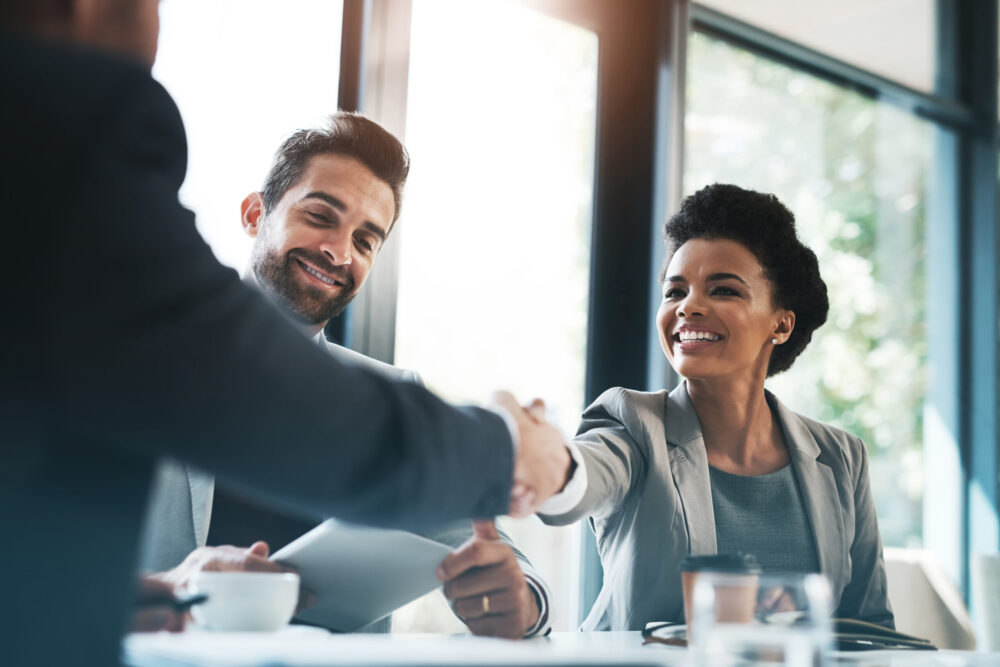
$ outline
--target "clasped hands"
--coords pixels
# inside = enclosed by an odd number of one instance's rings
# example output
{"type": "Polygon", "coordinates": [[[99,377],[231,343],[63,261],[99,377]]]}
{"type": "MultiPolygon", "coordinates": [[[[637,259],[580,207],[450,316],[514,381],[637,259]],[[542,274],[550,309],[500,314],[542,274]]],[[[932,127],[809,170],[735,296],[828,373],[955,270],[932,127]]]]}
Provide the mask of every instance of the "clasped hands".
{"type": "Polygon", "coordinates": [[[511,416],[518,431],[519,443],[514,466],[514,475],[508,514],[520,519],[535,513],[545,501],[563,489],[572,474],[572,459],[563,436],[558,429],[545,419],[545,404],[538,398],[526,406],[519,405],[513,395],[503,390],[493,393],[490,403],[496,408],[501,409],[511,416]]]}

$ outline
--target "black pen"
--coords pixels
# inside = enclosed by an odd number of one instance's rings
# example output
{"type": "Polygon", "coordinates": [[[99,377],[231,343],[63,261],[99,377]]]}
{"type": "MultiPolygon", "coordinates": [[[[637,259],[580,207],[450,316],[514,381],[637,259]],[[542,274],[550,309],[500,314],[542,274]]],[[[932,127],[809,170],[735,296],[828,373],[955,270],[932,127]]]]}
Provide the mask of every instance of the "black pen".
{"type": "Polygon", "coordinates": [[[193,606],[203,603],[208,600],[208,595],[204,593],[194,593],[183,597],[159,598],[147,598],[139,600],[135,605],[140,608],[146,608],[158,606],[169,606],[174,611],[178,613],[185,613],[193,606]]]}

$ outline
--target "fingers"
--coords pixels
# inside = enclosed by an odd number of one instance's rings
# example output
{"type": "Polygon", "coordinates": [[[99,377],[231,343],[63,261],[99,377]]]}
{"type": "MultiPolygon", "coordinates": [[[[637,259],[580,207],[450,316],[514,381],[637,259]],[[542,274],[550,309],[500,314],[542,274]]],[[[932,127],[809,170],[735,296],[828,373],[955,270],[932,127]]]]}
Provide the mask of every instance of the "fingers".
{"type": "Polygon", "coordinates": [[[535,512],[541,504],[564,488],[571,468],[572,460],[562,435],[557,428],[545,420],[545,403],[539,399],[534,399],[526,406],[522,407],[518,405],[513,395],[505,391],[496,391],[491,398],[491,402],[511,416],[518,431],[518,446],[508,512],[513,517],[525,517],[535,512]]]}
{"type": "Polygon", "coordinates": [[[279,562],[268,560],[267,555],[269,551],[268,545],[264,542],[257,542],[248,548],[240,548],[231,546],[205,547],[201,548],[199,561],[194,570],[210,571],[283,572],[296,572],[293,568],[279,562]]]}
{"type": "Polygon", "coordinates": [[[527,405],[525,407],[526,412],[537,422],[543,421],[545,418],[546,407],[544,401],[539,398],[535,398],[527,405]]]}
{"type": "Polygon", "coordinates": [[[274,561],[254,557],[244,560],[240,567],[234,569],[237,571],[255,572],[272,573],[292,573],[297,572],[293,567],[274,561]]]}
{"type": "Polygon", "coordinates": [[[487,540],[499,541],[500,537],[494,520],[490,519],[491,520],[485,520],[473,521],[474,537],[487,540]]]}
{"type": "Polygon", "coordinates": [[[493,593],[510,588],[515,588],[524,583],[523,576],[516,561],[491,566],[474,568],[446,582],[443,587],[443,592],[448,601],[455,601],[463,598],[493,593]]]}
{"type": "Polygon", "coordinates": [[[173,587],[170,583],[148,576],[142,576],[137,578],[136,597],[136,602],[140,603],[159,600],[168,601],[173,599],[173,587]]]}
{"type": "Polygon", "coordinates": [[[541,504],[537,502],[537,494],[529,487],[525,484],[519,482],[512,491],[509,502],[508,513],[510,517],[517,518],[525,518],[530,516],[535,513],[535,508],[541,504]]]}
{"type": "Polygon", "coordinates": [[[307,589],[300,587],[298,603],[297,604],[296,613],[312,608],[317,604],[318,598],[315,593],[307,589]]]}
{"type": "Polygon", "coordinates": [[[471,621],[490,616],[502,616],[520,612],[525,604],[525,596],[531,594],[525,586],[519,589],[502,590],[484,594],[479,594],[458,599],[453,601],[453,608],[456,614],[464,620],[467,624],[471,621]],[[484,604],[483,595],[487,595],[488,601],[484,604]]]}
{"type": "Polygon", "coordinates": [[[165,606],[156,606],[137,610],[133,615],[132,632],[156,632],[161,631],[178,632],[183,629],[184,621],[182,615],[165,606]]]}
{"type": "Polygon", "coordinates": [[[257,541],[248,548],[248,552],[255,556],[263,558],[268,558],[269,554],[269,547],[267,543],[263,541],[257,541]]]}
{"type": "Polygon", "coordinates": [[[444,559],[437,569],[436,574],[440,581],[448,582],[462,575],[473,568],[494,566],[508,561],[516,565],[512,550],[505,544],[501,542],[478,539],[474,537],[444,559]]]}
{"type": "Polygon", "coordinates": [[[521,406],[517,402],[514,396],[510,392],[503,390],[497,390],[492,393],[489,402],[504,409],[516,418],[522,410],[521,406]]]}

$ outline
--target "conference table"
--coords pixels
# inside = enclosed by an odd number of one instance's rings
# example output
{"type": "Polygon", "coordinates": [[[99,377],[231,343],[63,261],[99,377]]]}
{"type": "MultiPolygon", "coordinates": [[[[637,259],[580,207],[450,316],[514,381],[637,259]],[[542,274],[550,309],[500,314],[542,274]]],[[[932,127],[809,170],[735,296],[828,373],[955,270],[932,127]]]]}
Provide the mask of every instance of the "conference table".
{"type": "MultiPolygon", "coordinates": [[[[267,666],[311,667],[353,665],[404,665],[456,667],[471,665],[590,666],[685,666],[693,664],[687,649],[659,644],[644,645],[640,632],[556,632],[547,637],[520,641],[480,638],[466,635],[366,634],[335,635],[317,628],[293,626],[276,633],[216,633],[193,631],[178,633],[132,634],[123,641],[124,662],[135,667],[174,667],[201,665],[212,667],[267,666]]],[[[833,653],[832,664],[878,666],[882,667],[940,665],[959,667],[1000,666],[1000,653],[982,653],[963,651],[883,651],[833,653]]]]}

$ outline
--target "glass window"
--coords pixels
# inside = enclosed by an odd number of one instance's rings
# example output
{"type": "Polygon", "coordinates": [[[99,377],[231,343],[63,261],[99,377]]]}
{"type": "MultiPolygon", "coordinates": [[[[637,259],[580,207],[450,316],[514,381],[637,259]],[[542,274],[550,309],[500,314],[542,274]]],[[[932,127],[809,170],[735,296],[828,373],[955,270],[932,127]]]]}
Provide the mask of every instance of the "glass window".
{"type": "MultiPolygon", "coordinates": [[[[406,142],[413,162],[400,223],[400,271],[395,358],[397,365],[419,371],[432,389],[452,401],[482,402],[493,388],[507,387],[523,401],[537,395],[546,399],[551,414],[568,435],[574,432],[583,407],[590,237],[596,121],[597,38],[594,33],[510,3],[494,1],[470,3],[465,0],[416,0],[413,4],[406,142]]],[[[546,528],[535,518],[503,524],[553,588],[552,620],[558,630],[577,626],[579,527],[546,528]]],[[[397,614],[393,627],[408,630],[441,629],[451,616],[447,608],[435,615],[423,610],[397,614]]]]}
{"type": "Polygon", "coordinates": [[[932,125],[900,110],[697,33],[690,39],[686,140],[685,193],[713,182],[727,182],[775,194],[795,213],[801,239],[817,253],[831,301],[829,319],[791,369],[769,381],[770,389],[795,411],[845,429],[865,439],[871,456],[871,480],[884,541],[889,546],[918,546],[922,543],[923,457],[923,411],[926,395],[926,217],[934,134],[932,125]]]}
{"type": "Polygon", "coordinates": [[[924,92],[932,92],[934,88],[935,64],[935,0],[841,0],[835,3],[807,2],[794,0],[698,0],[701,4],[845,62],[924,92]]]}
{"type": "Polygon", "coordinates": [[[199,230],[220,260],[241,270],[249,257],[250,243],[240,227],[240,203],[247,194],[261,187],[275,150],[283,139],[298,128],[314,126],[337,109],[342,11],[341,0],[163,0],[160,5],[161,28],[158,57],[153,72],[178,103],[187,131],[189,158],[187,177],[180,194],[183,203],[196,212],[199,230]]]}

